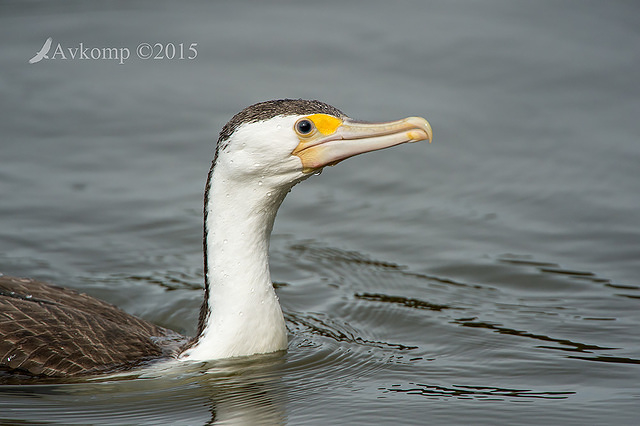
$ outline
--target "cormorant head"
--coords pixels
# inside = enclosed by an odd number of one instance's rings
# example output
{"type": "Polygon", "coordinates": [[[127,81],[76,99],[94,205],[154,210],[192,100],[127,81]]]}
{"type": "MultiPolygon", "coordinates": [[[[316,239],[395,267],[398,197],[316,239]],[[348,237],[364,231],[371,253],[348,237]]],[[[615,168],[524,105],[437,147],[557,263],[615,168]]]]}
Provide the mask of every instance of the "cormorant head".
{"type": "Polygon", "coordinates": [[[329,165],[333,165],[352,156],[409,142],[432,139],[432,131],[428,122],[420,117],[410,117],[401,120],[377,123],[356,121],[350,118],[334,107],[318,101],[284,99],[258,103],[246,108],[234,116],[221,130],[214,162],[220,163],[224,162],[233,179],[270,182],[274,184],[294,184],[329,165]]]}

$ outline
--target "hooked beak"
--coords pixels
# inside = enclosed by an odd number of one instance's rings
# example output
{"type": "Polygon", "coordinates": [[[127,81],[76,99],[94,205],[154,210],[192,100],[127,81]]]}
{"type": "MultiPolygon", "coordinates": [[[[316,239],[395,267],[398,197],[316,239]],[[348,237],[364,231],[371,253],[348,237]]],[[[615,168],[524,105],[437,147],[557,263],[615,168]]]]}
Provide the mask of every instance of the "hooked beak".
{"type": "Polygon", "coordinates": [[[326,135],[320,133],[314,137],[307,140],[302,139],[292,153],[301,159],[304,173],[310,173],[328,165],[334,165],[343,160],[356,155],[390,147],[404,143],[425,140],[432,141],[433,133],[430,125],[423,117],[410,117],[397,121],[374,123],[359,122],[347,118],[337,127],[333,133],[326,135]]]}

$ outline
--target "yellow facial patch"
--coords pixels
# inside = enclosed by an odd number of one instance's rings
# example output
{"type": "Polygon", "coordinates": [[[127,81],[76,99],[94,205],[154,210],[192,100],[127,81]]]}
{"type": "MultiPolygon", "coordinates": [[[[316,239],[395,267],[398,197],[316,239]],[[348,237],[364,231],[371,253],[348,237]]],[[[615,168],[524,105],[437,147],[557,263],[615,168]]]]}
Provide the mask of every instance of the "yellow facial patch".
{"type": "Polygon", "coordinates": [[[324,114],[314,114],[307,117],[309,120],[313,122],[317,130],[324,135],[333,134],[336,130],[343,122],[342,120],[333,116],[328,115],[324,114]]]}

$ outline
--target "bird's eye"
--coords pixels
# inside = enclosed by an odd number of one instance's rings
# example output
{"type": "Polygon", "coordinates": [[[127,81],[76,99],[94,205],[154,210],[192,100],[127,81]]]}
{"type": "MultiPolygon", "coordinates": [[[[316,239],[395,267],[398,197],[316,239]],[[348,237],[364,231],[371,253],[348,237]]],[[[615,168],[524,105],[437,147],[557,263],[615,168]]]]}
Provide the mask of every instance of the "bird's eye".
{"type": "Polygon", "coordinates": [[[295,128],[298,133],[302,135],[306,135],[312,132],[313,128],[314,128],[313,124],[310,120],[306,119],[301,119],[296,123],[295,128]]]}

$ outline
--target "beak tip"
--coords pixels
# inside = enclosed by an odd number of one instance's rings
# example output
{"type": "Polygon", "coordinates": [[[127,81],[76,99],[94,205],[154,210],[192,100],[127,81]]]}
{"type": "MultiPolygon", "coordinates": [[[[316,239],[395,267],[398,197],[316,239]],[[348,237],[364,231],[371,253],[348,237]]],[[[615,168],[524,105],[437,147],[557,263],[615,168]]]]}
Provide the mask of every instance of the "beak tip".
{"type": "Polygon", "coordinates": [[[425,134],[420,137],[416,137],[413,141],[426,140],[431,143],[433,139],[433,131],[431,126],[429,122],[425,119],[421,117],[410,117],[406,119],[406,120],[416,126],[417,130],[418,128],[420,132],[425,134]]]}

